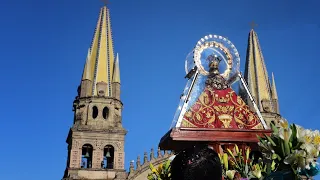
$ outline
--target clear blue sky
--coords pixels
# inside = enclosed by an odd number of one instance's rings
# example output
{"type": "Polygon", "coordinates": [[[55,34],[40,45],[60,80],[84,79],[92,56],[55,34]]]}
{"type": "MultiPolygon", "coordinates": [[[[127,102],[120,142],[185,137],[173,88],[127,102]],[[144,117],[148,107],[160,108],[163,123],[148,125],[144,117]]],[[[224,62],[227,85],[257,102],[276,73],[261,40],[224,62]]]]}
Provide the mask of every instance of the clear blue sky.
{"type": "MultiPolygon", "coordinates": [[[[112,0],[110,6],[115,49],[120,55],[122,86],[122,99],[124,104],[123,119],[124,126],[128,131],[125,145],[126,155],[125,159],[127,168],[130,160],[134,159],[152,147],[156,148],[161,137],[168,130],[185,84],[184,59],[200,38],[210,33],[228,37],[238,49],[242,58],[241,66],[243,71],[248,33],[250,29],[249,23],[253,20],[260,26],[256,27],[269,73],[274,72],[278,90],[281,114],[291,122],[300,124],[307,128],[320,129],[320,119],[318,103],[320,99],[318,92],[320,84],[319,79],[320,15],[318,1],[295,1],[289,0],[275,1],[262,1],[248,0],[236,1],[188,0],[112,0]]],[[[66,165],[67,150],[66,137],[73,120],[72,105],[79,84],[87,50],[90,44],[99,11],[102,4],[99,0],[56,0],[52,1],[34,0],[0,0],[0,57],[1,93],[0,114],[1,121],[0,138],[2,146],[0,150],[1,158],[0,169],[1,179],[12,180],[38,180],[42,179],[53,180],[61,179],[66,165]]]]}

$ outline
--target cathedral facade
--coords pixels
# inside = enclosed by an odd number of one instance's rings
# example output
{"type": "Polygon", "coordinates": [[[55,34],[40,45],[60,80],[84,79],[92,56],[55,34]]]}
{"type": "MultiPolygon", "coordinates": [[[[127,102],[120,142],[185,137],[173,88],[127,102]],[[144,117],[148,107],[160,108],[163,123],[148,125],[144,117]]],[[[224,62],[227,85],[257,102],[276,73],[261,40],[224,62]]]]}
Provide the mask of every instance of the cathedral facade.
{"type": "MultiPolygon", "coordinates": [[[[137,157],[136,164],[130,163],[129,173],[124,168],[125,158],[124,145],[127,132],[122,125],[122,104],[120,96],[120,77],[119,56],[114,53],[111,23],[109,9],[105,6],[101,8],[91,45],[89,49],[77,95],[73,103],[74,118],[73,125],[70,129],[66,141],[68,145],[68,158],[63,180],[78,180],[82,179],[101,180],[123,180],[127,179],[134,180],[143,180],[147,179],[147,174],[150,172],[149,167],[150,162],[156,166],[163,162],[172,156],[168,151],[153,150],[149,153],[145,152],[143,158],[137,157]]],[[[281,119],[279,108],[278,97],[274,77],[272,73],[272,81],[270,82],[258,38],[257,33],[252,29],[249,34],[245,71],[245,79],[248,84],[249,89],[264,119],[269,123],[281,119]]],[[[251,109],[253,109],[253,105],[247,94],[242,91],[241,96],[251,109]]]]}

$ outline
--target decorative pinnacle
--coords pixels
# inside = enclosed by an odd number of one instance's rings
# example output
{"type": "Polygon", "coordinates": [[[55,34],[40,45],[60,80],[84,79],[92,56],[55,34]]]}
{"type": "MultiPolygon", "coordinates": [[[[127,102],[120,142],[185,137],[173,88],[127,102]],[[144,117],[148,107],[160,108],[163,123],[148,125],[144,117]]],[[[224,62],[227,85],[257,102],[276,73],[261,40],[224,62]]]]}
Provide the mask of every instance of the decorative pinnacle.
{"type": "Polygon", "coordinates": [[[157,157],[160,158],[158,157],[162,157],[161,150],[159,146],[157,152],[157,157]]]}
{"type": "Polygon", "coordinates": [[[252,29],[253,29],[258,26],[253,20],[250,24],[251,28],[252,29]]]}
{"type": "Polygon", "coordinates": [[[131,173],[132,172],[134,171],[134,164],[132,163],[134,163],[133,159],[130,163],[130,168],[129,168],[131,173]]]}
{"type": "Polygon", "coordinates": [[[151,148],[150,159],[150,161],[155,159],[154,154],[154,150],[155,149],[151,148]]]}
{"type": "Polygon", "coordinates": [[[144,164],[148,162],[148,153],[146,152],[144,152],[144,164]]]}
{"type": "Polygon", "coordinates": [[[138,155],[136,164],[138,169],[139,167],[140,169],[141,165],[140,155],[138,155]]]}

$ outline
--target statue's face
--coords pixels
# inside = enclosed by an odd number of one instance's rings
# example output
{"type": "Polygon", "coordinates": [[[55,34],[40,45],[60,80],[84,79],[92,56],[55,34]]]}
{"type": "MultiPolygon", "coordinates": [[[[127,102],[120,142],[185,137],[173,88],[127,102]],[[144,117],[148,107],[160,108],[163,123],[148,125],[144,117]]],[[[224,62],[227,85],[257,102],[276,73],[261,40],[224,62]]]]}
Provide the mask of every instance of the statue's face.
{"type": "Polygon", "coordinates": [[[219,62],[215,60],[213,63],[213,66],[217,68],[219,64],[219,62]]]}

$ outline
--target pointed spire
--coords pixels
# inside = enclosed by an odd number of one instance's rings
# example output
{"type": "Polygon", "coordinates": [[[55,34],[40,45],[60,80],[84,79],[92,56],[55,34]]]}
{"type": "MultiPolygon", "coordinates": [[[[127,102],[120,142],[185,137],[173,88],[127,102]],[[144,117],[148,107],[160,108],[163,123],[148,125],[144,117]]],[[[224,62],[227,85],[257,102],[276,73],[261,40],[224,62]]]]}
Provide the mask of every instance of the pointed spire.
{"type": "Polygon", "coordinates": [[[144,152],[144,160],[143,164],[145,164],[149,162],[148,160],[148,156],[147,152],[144,152]]]}
{"type": "Polygon", "coordinates": [[[168,155],[168,150],[164,150],[164,156],[168,156],[169,154],[168,155]]]}
{"type": "Polygon", "coordinates": [[[92,82],[92,86],[90,92],[92,97],[97,95],[97,83],[102,83],[106,84],[105,96],[111,96],[111,89],[112,91],[111,84],[113,79],[114,59],[114,54],[112,34],[110,17],[109,10],[106,6],[101,8],[95,31],[89,52],[88,53],[87,60],[85,66],[83,75],[82,80],[88,79],[92,82]]]}
{"type": "Polygon", "coordinates": [[[120,83],[120,74],[119,59],[119,55],[117,52],[116,58],[115,65],[114,63],[113,78],[113,82],[120,83]]]}
{"type": "Polygon", "coordinates": [[[154,153],[154,149],[152,148],[151,147],[150,157],[150,161],[151,161],[155,159],[154,153]]]}
{"type": "Polygon", "coordinates": [[[245,79],[247,82],[251,93],[258,106],[260,111],[263,111],[262,102],[264,100],[272,101],[271,100],[271,90],[269,82],[268,75],[261,48],[259,42],[258,37],[256,32],[252,29],[249,34],[248,41],[247,53],[245,69],[245,79]]]}
{"type": "Polygon", "coordinates": [[[158,147],[157,154],[157,158],[161,158],[162,156],[160,147],[158,147]]]}
{"type": "Polygon", "coordinates": [[[83,73],[82,78],[82,80],[86,80],[84,79],[90,80],[92,79],[90,72],[91,66],[90,61],[91,51],[90,53],[90,49],[89,47],[87,55],[86,62],[83,73]]]}
{"type": "Polygon", "coordinates": [[[272,99],[274,108],[274,112],[280,114],[279,106],[279,102],[278,97],[276,86],[274,75],[272,72],[272,88],[271,86],[272,90],[271,88],[272,95],[272,99]]]}
{"type": "Polygon", "coordinates": [[[141,164],[140,155],[137,156],[136,168],[139,169],[141,168],[141,164]]]}
{"type": "Polygon", "coordinates": [[[130,163],[129,170],[130,173],[134,172],[134,161],[133,159],[130,163]]]}
{"type": "Polygon", "coordinates": [[[273,72],[272,73],[272,90],[271,88],[272,92],[272,99],[278,99],[277,91],[276,86],[275,80],[273,72]]]}

